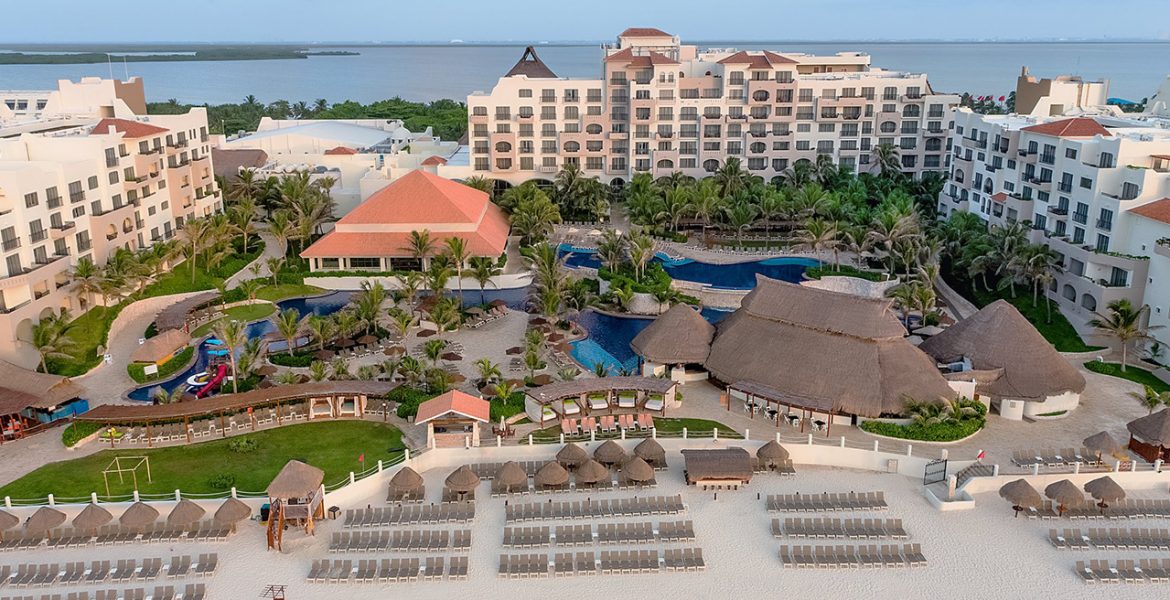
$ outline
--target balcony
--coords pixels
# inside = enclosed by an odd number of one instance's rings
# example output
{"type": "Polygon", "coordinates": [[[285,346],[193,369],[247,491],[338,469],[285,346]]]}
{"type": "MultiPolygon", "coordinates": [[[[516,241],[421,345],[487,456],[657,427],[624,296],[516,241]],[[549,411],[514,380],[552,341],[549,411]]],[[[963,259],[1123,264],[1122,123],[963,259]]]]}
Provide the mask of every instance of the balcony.
{"type": "Polygon", "coordinates": [[[71,203],[77,203],[85,200],[86,196],[84,190],[79,192],[74,192],[70,193],[70,199],[71,203]]]}
{"type": "Polygon", "coordinates": [[[1096,224],[1097,228],[1106,231],[1111,231],[1112,225],[1112,221],[1104,219],[1097,219],[1096,224]]]}
{"type": "Polygon", "coordinates": [[[1057,188],[1059,192],[1066,193],[1071,193],[1072,189],[1072,183],[1067,183],[1061,182],[1063,183],[1058,184],[1057,188]]]}
{"type": "Polygon", "coordinates": [[[114,233],[110,233],[105,236],[108,241],[112,241],[116,239],[118,235],[117,232],[112,232],[114,233]]]}
{"type": "Polygon", "coordinates": [[[2,246],[3,250],[8,251],[16,249],[21,246],[21,242],[20,238],[13,238],[9,239],[4,239],[0,244],[2,246]]]}
{"type": "Polygon", "coordinates": [[[1067,216],[1068,212],[1068,208],[1059,206],[1052,206],[1050,205],[1047,210],[1049,213],[1060,216],[1067,216]]]}
{"type": "Polygon", "coordinates": [[[1161,238],[1155,242],[1154,250],[1156,254],[1169,258],[1170,258],[1170,238],[1161,238]]]}
{"type": "Polygon", "coordinates": [[[62,223],[59,225],[52,225],[50,228],[50,235],[53,240],[65,238],[68,233],[76,228],[76,223],[71,221],[62,223]]]}

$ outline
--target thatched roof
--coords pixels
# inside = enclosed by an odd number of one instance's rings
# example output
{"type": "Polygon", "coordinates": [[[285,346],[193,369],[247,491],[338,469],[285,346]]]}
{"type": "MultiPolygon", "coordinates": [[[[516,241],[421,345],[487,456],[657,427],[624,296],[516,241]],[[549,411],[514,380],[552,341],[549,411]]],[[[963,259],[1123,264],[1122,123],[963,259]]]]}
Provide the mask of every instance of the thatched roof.
{"type": "Polygon", "coordinates": [[[473,491],[480,484],[480,479],[476,473],[467,465],[463,465],[450,474],[445,481],[445,486],[452,491],[459,493],[468,493],[473,491]]]}
{"type": "Polygon", "coordinates": [[[1170,446],[1170,408],[1166,408],[1159,411],[1127,423],[1127,428],[1132,436],[1145,443],[1165,447],[1170,446]]]}
{"type": "Polygon", "coordinates": [[[1104,454],[1112,454],[1121,450],[1122,446],[1105,430],[1084,439],[1082,443],[1084,447],[1092,451],[1104,454]]]}
{"type": "Polygon", "coordinates": [[[235,498],[228,498],[216,511],[213,517],[216,522],[222,524],[233,524],[239,521],[250,517],[252,511],[249,505],[235,498]]]}
{"type": "Polygon", "coordinates": [[[597,461],[589,458],[576,469],[576,479],[578,483],[590,484],[599,482],[611,477],[609,469],[597,461]]]}
{"type": "Polygon", "coordinates": [[[960,321],[943,332],[924,341],[918,348],[942,363],[958,362],[966,358],[976,370],[1002,370],[1000,376],[985,384],[976,384],[980,392],[996,397],[1042,401],[1048,397],[1069,392],[1082,393],[1086,384],[1085,379],[1036,329],[1017,309],[1005,300],[998,300],[986,306],[973,315],[960,321]]]}
{"type": "Polygon", "coordinates": [[[557,460],[570,467],[574,467],[579,465],[588,460],[588,453],[582,448],[576,444],[570,442],[561,448],[556,455],[557,460]]]}
{"type": "Polygon", "coordinates": [[[705,366],[715,378],[739,388],[758,385],[756,392],[785,404],[823,411],[872,417],[902,413],[906,396],[923,402],[956,396],[938,370],[935,361],[904,339],[905,330],[889,308],[890,300],[865,298],[786,283],[759,276],[756,288],[743,299],[741,308],[720,323],[705,366]]]}
{"type": "Polygon", "coordinates": [[[665,460],[665,450],[654,438],[647,438],[634,447],[634,452],[635,456],[648,461],[661,461],[665,460]]]}
{"type": "Polygon", "coordinates": [[[110,522],[113,518],[112,514],[104,508],[94,503],[90,503],[73,519],[72,524],[74,528],[84,531],[92,531],[110,522]]]}
{"type": "Polygon", "coordinates": [[[661,364],[703,363],[707,359],[715,332],[715,327],[702,317],[699,311],[685,304],[680,303],[673,306],[663,314],[659,316],[630,342],[631,349],[648,361],[661,364]]]}
{"type": "Polygon", "coordinates": [[[750,455],[743,447],[730,447],[725,449],[685,449],[681,451],[685,460],[685,470],[688,483],[704,481],[750,481],[753,473],[753,467],[750,455]]]}
{"type": "Polygon", "coordinates": [[[27,408],[51,408],[84,394],[84,389],[65,377],[40,373],[19,367],[6,361],[0,360],[0,415],[16,414],[27,408]]]}
{"type": "Polygon", "coordinates": [[[621,468],[621,472],[624,478],[631,481],[640,482],[650,481],[654,479],[654,473],[653,469],[646,461],[639,457],[635,456],[624,464],[621,468]]]}
{"type": "Polygon", "coordinates": [[[181,329],[185,327],[188,314],[197,308],[216,300],[219,296],[218,292],[211,291],[196,294],[161,310],[154,321],[158,331],[163,332],[170,329],[181,329]]]}
{"type": "Polygon", "coordinates": [[[510,489],[522,485],[527,488],[528,476],[527,471],[515,461],[509,461],[504,463],[496,474],[495,478],[497,485],[510,489]]]}
{"type": "Polygon", "coordinates": [[[1043,499],[1037,490],[1025,479],[1021,478],[1008,483],[1001,487],[999,491],[1000,496],[1014,505],[1023,508],[1034,508],[1043,505],[1043,499]]]}
{"type": "Polygon", "coordinates": [[[595,449],[593,456],[596,461],[605,464],[616,464],[622,462],[627,454],[622,447],[612,440],[607,440],[595,449]]]}
{"type": "Polygon", "coordinates": [[[389,483],[389,487],[392,492],[401,493],[411,492],[423,488],[424,484],[424,479],[415,470],[408,466],[404,466],[393,476],[389,483]]]}
{"type": "Polygon", "coordinates": [[[1113,503],[1121,500],[1126,497],[1126,491],[1109,476],[1104,476],[1088,482],[1083,486],[1084,491],[1089,493],[1094,498],[1105,503],[1113,503]]]}
{"type": "Polygon", "coordinates": [[[1045,496],[1067,507],[1072,507],[1084,503],[1085,497],[1081,490],[1067,478],[1048,485],[1045,489],[1045,496]]]}
{"type": "Polygon", "coordinates": [[[267,494],[270,498],[283,499],[305,498],[309,496],[321,486],[324,476],[323,470],[296,460],[290,460],[270,483],[267,489],[267,494]]]}
{"type": "Polygon", "coordinates": [[[781,461],[789,458],[789,452],[773,439],[759,448],[756,454],[758,459],[772,461],[781,461]]]}
{"type": "Polygon", "coordinates": [[[562,381],[526,390],[527,394],[542,404],[566,398],[576,398],[584,394],[605,392],[636,391],[664,394],[674,387],[675,383],[668,379],[653,377],[627,376],[597,378],[595,377],[577,379],[569,381],[562,381]]]}
{"type": "Polygon", "coordinates": [[[557,78],[555,74],[537,55],[536,50],[531,46],[527,46],[520,60],[506,73],[505,77],[510,77],[519,75],[523,75],[529,78],[557,78]]]}
{"type": "Polygon", "coordinates": [[[20,523],[20,519],[14,515],[0,509],[0,531],[5,531],[19,524],[20,523]]]}
{"type": "Polygon", "coordinates": [[[199,521],[206,513],[205,509],[188,499],[182,499],[172,510],[168,515],[167,520],[168,524],[174,526],[184,526],[199,521]]]}
{"type": "Polygon", "coordinates": [[[135,529],[142,528],[154,524],[160,515],[159,511],[153,507],[140,501],[133,504],[125,510],[119,518],[119,522],[122,526],[135,529]]]}
{"type": "Polygon", "coordinates": [[[180,329],[171,329],[162,332],[146,341],[135,349],[131,355],[131,362],[155,363],[165,359],[189,344],[191,340],[190,335],[180,329]]]}
{"type": "Polygon", "coordinates": [[[49,507],[44,506],[35,511],[25,524],[26,532],[34,534],[44,533],[53,529],[65,522],[66,518],[65,513],[49,507]]]}
{"type": "Polygon", "coordinates": [[[569,475],[567,470],[556,461],[550,461],[545,464],[535,473],[533,481],[536,486],[558,486],[563,485],[569,481],[569,475]]]}

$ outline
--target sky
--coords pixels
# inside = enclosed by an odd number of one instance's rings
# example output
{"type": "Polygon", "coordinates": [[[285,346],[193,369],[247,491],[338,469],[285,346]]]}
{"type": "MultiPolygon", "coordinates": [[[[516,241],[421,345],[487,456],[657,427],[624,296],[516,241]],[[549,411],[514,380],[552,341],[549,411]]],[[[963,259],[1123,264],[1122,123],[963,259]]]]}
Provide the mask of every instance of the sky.
{"type": "Polygon", "coordinates": [[[502,41],[608,41],[627,26],[653,26],[681,36],[684,40],[787,41],[791,40],[1040,39],[1170,39],[1169,0],[942,0],[588,0],[584,2],[496,0],[201,0],[195,3],[152,0],[3,0],[0,12],[0,43],[131,42],[321,42],[502,41]],[[156,26],[159,15],[167,15],[174,26],[164,29],[156,26]]]}

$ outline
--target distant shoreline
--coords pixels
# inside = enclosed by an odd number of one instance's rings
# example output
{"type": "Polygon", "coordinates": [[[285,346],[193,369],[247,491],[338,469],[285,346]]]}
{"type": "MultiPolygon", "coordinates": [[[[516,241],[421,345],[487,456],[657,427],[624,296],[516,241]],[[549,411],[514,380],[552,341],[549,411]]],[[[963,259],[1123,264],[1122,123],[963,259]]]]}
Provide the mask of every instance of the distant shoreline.
{"type": "Polygon", "coordinates": [[[0,52],[0,65],[54,65],[97,64],[109,62],[130,62],[135,63],[158,62],[196,62],[305,59],[314,56],[359,56],[359,52],[340,50],[318,49],[312,50],[292,49],[257,46],[253,48],[216,48],[191,51],[174,49],[165,50],[169,54],[121,54],[127,52],[138,52],[127,47],[102,51],[43,50],[39,53],[22,51],[0,52]]]}

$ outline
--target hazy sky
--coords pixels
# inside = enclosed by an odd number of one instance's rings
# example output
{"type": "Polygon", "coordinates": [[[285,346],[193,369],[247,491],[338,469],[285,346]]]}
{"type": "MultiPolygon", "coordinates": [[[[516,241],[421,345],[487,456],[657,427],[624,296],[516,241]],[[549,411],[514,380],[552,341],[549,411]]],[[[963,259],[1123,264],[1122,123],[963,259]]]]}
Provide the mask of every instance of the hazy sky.
{"type": "Polygon", "coordinates": [[[475,41],[608,40],[627,26],[655,26],[691,40],[939,39],[1170,38],[1169,0],[930,0],[588,0],[584,2],[489,0],[202,0],[191,3],[166,0],[3,0],[0,10],[0,42],[219,41],[279,42],[284,41],[475,41]],[[165,16],[163,21],[176,26],[161,30],[154,16],[165,16]]]}

